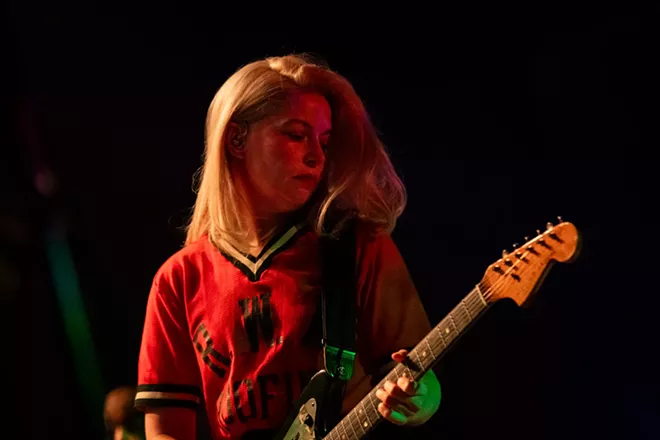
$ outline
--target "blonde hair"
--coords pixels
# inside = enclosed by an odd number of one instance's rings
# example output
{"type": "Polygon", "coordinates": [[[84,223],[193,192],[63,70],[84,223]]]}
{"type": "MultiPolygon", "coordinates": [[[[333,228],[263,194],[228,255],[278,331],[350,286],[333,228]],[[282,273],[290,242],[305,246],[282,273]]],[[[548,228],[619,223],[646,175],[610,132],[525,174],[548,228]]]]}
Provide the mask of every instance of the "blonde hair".
{"type": "Polygon", "coordinates": [[[270,57],[245,65],[234,73],[219,89],[209,107],[206,120],[206,138],[203,165],[198,173],[199,181],[197,197],[187,229],[186,244],[193,243],[205,235],[222,250],[227,242],[242,249],[252,223],[243,215],[245,206],[232,179],[226,153],[226,130],[229,122],[244,122],[251,124],[278,111],[284,103],[289,92],[298,89],[311,90],[324,96],[331,107],[333,128],[326,159],[325,180],[310,213],[310,220],[318,234],[337,233],[346,218],[354,215],[374,225],[379,230],[392,231],[406,204],[406,191],[392,164],[361,100],[349,82],[324,64],[304,55],[289,55],[280,57],[270,57]],[[334,225],[328,231],[326,222],[331,217],[334,225]]]}

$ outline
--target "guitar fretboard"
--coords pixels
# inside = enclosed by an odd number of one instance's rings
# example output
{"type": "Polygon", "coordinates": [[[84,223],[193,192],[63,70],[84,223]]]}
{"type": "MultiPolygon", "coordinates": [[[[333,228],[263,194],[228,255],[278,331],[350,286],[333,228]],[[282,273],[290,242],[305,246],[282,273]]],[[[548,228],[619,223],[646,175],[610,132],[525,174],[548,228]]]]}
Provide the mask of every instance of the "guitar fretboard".
{"type": "Polygon", "coordinates": [[[404,376],[418,380],[435,364],[459,335],[485,310],[488,305],[478,285],[422,340],[409,354],[407,361],[399,364],[388,373],[375,388],[371,391],[323,438],[329,440],[354,440],[363,438],[383,419],[377,408],[381,401],[376,396],[376,390],[384,385],[388,380],[396,383],[399,378],[404,376]]]}

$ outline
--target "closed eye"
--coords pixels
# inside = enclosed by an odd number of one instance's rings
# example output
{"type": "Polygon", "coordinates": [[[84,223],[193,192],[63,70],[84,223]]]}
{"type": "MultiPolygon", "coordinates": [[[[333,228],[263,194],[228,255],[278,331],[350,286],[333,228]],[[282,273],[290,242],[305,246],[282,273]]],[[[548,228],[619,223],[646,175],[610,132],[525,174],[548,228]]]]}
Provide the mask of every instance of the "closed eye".
{"type": "MultiPolygon", "coordinates": [[[[295,142],[300,142],[304,141],[307,137],[307,133],[290,132],[288,131],[283,133],[290,139],[295,142]]],[[[327,150],[330,142],[330,138],[329,134],[323,134],[320,140],[320,145],[324,152],[327,150]]]]}
{"type": "Polygon", "coordinates": [[[325,136],[323,136],[320,141],[321,143],[321,147],[322,147],[324,151],[328,149],[330,142],[329,134],[325,136]]]}
{"type": "Polygon", "coordinates": [[[285,134],[291,139],[295,141],[301,141],[305,139],[305,135],[296,133],[289,132],[285,134]]]}

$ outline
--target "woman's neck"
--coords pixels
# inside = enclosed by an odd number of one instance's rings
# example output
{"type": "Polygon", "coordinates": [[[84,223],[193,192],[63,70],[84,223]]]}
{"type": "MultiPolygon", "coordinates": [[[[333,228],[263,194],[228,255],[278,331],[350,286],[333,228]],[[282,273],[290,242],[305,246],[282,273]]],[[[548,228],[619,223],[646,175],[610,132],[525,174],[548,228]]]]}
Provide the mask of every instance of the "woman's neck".
{"type": "Polygon", "coordinates": [[[246,225],[248,229],[247,234],[243,239],[239,251],[255,256],[259,255],[263,249],[273,237],[282,232],[283,228],[290,226],[293,219],[297,213],[285,213],[267,214],[254,212],[254,210],[248,208],[244,214],[248,220],[246,225]]]}
{"type": "Polygon", "coordinates": [[[261,252],[261,250],[270,240],[274,236],[285,226],[288,216],[282,215],[258,216],[254,215],[252,223],[253,227],[251,228],[247,243],[251,249],[258,249],[257,253],[261,252]]]}
{"type": "Polygon", "coordinates": [[[284,228],[290,225],[293,219],[300,215],[308,210],[307,206],[297,211],[293,212],[278,213],[266,212],[255,207],[262,206],[265,204],[255,203],[248,195],[242,185],[237,185],[237,190],[243,202],[244,215],[247,220],[248,232],[242,244],[240,251],[255,256],[259,255],[268,242],[284,228]]]}
{"type": "MultiPolygon", "coordinates": [[[[254,256],[258,255],[271,238],[280,230],[283,225],[285,220],[285,216],[265,213],[255,208],[260,204],[254,202],[244,187],[240,183],[235,186],[242,204],[241,208],[244,224],[247,228],[247,235],[243,237],[242,241],[238,250],[244,253],[248,253],[254,256]]],[[[239,183],[244,179],[238,178],[239,183]]]]}

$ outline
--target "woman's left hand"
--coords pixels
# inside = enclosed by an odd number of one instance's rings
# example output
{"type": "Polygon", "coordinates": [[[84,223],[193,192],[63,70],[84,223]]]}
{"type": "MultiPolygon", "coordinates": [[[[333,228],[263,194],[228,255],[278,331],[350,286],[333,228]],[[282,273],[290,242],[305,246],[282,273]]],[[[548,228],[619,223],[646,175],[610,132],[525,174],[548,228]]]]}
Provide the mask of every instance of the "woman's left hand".
{"type": "MultiPolygon", "coordinates": [[[[400,377],[396,383],[387,380],[383,387],[378,389],[376,393],[377,398],[381,400],[378,410],[384,418],[398,425],[418,425],[426,422],[439,408],[441,397],[440,385],[433,371],[429,370],[417,383],[406,377],[400,377]]],[[[400,350],[392,354],[392,359],[400,363],[404,361],[408,354],[408,350],[400,350]]]]}

